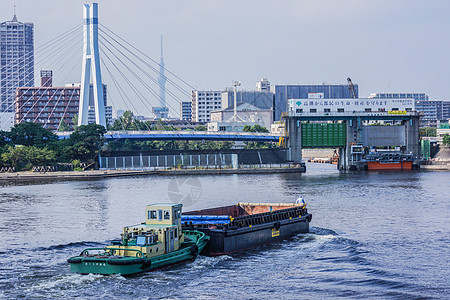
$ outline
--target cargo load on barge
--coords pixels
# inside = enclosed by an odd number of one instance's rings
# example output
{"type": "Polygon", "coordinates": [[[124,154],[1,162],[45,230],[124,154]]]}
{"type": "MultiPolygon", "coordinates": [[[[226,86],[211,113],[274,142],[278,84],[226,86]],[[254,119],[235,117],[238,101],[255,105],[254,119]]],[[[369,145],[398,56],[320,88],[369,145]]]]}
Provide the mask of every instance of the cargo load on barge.
{"type": "Polygon", "coordinates": [[[226,206],[183,213],[181,221],[184,230],[195,230],[203,232],[210,237],[210,240],[201,254],[215,256],[233,253],[256,247],[262,245],[280,241],[291,237],[299,233],[308,233],[312,215],[308,213],[305,203],[239,203],[236,205],[226,206]]]}

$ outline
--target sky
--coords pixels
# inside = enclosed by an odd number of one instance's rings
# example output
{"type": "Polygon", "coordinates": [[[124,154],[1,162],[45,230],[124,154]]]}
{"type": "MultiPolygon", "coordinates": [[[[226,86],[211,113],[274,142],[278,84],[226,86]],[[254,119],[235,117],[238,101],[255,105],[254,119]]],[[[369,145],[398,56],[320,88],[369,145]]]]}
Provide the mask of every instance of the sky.
{"type": "MultiPolygon", "coordinates": [[[[359,85],[359,97],[365,97],[374,92],[425,92],[433,99],[450,100],[450,38],[450,1],[431,0],[427,1],[405,0],[269,0],[240,0],[157,1],[145,0],[99,0],[99,16],[100,22],[154,59],[159,60],[160,35],[164,35],[164,55],[166,68],[199,90],[209,89],[221,90],[232,85],[233,80],[241,80],[243,89],[254,89],[257,81],[264,77],[274,84],[346,84],[347,77],[351,77],[353,82],[359,85]]],[[[92,1],[59,0],[0,0],[0,21],[12,20],[14,3],[19,21],[34,23],[36,48],[65,31],[82,22],[82,4],[92,1]]],[[[69,81],[80,81],[79,71],[69,75],[69,81]]]]}

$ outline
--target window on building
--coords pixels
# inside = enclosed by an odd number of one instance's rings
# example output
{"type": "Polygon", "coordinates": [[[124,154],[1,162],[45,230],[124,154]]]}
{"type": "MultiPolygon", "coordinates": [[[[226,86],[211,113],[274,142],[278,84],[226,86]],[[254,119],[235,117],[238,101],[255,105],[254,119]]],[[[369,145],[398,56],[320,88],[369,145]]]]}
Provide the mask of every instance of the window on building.
{"type": "Polygon", "coordinates": [[[170,218],[170,212],[166,210],[164,212],[164,220],[169,220],[170,218]]]}
{"type": "Polygon", "coordinates": [[[326,113],[330,113],[331,111],[331,109],[327,108],[325,108],[324,111],[326,113]]]}
{"type": "Polygon", "coordinates": [[[149,210],[148,213],[148,219],[156,219],[157,217],[157,215],[156,210],[149,210]]]}
{"type": "Polygon", "coordinates": [[[398,111],[400,109],[396,108],[392,108],[392,111],[398,111]]]}
{"type": "Polygon", "coordinates": [[[344,112],[344,108],[339,108],[338,107],[337,112],[344,112]]]}
{"type": "Polygon", "coordinates": [[[310,113],[316,113],[317,111],[317,109],[310,109],[310,113]]]}
{"type": "Polygon", "coordinates": [[[365,108],[365,112],[370,112],[373,110],[370,108],[365,108]]]}
{"type": "Polygon", "coordinates": [[[303,109],[296,109],[296,113],[303,113],[303,109]]]}

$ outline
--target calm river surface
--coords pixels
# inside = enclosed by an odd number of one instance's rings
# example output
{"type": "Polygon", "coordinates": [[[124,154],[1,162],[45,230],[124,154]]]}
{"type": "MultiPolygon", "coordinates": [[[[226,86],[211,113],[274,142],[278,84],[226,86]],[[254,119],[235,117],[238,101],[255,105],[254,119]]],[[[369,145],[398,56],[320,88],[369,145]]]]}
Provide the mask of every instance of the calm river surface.
{"type": "Polygon", "coordinates": [[[450,299],[450,172],[364,172],[340,173],[331,165],[307,164],[307,174],[201,176],[203,177],[152,177],[120,178],[91,181],[76,181],[17,184],[0,183],[0,298],[83,298],[150,299],[156,298],[245,299],[277,298],[284,299],[366,298],[399,299],[450,299]],[[293,202],[298,194],[303,195],[312,214],[311,233],[299,235],[288,241],[259,248],[236,255],[212,258],[200,256],[196,261],[130,278],[118,276],[79,275],[70,273],[66,258],[79,254],[84,247],[101,246],[120,236],[122,226],[136,224],[145,220],[145,205],[157,202],[184,202],[184,210],[189,210],[247,202],[293,202]]]}

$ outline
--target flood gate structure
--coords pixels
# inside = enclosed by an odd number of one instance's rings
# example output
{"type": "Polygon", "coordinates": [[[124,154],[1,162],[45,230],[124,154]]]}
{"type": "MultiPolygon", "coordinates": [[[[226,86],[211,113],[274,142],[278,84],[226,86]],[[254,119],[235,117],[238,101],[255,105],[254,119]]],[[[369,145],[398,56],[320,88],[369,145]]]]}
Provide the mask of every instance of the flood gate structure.
{"type": "Polygon", "coordinates": [[[291,99],[289,112],[283,116],[286,126],[286,135],[289,159],[293,162],[300,162],[302,158],[302,148],[339,148],[339,169],[361,170],[367,168],[367,163],[364,159],[368,149],[379,148],[391,149],[396,148],[400,153],[414,156],[413,167],[418,167],[420,163],[421,150],[419,136],[419,113],[415,111],[413,101],[394,102],[390,103],[386,101],[363,101],[363,99],[347,99],[336,101],[330,110],[324,103],[335,101],[328,99],[318,101],[300,101],[291,99]],[[320,110],[321,102],[324,107],[320,110]],[[305,103],[309,104],[305,109],[305,103]]]}

